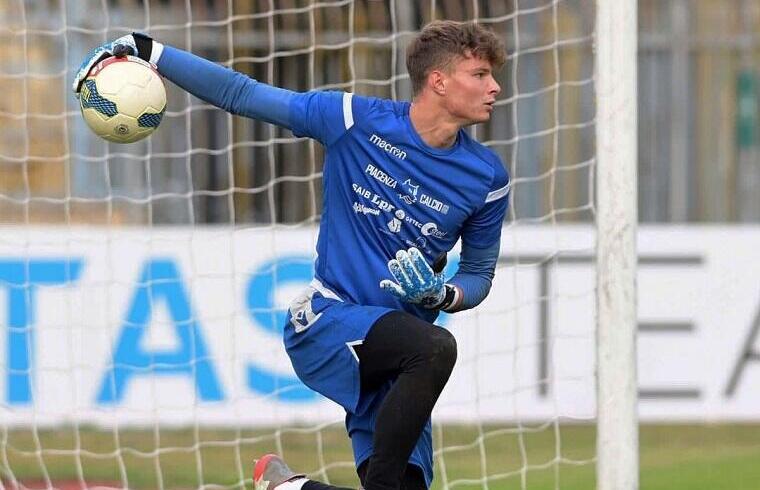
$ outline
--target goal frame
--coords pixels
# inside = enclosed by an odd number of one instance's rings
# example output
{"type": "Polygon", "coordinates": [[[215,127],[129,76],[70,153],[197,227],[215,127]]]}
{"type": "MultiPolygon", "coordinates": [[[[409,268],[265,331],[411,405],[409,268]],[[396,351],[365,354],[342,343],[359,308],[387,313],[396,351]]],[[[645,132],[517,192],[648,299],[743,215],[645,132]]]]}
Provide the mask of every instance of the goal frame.
{"type": "Polygon", "coordinates": [[[596,0],[595,83],[597,107],[596,142],[597,173],[597,262],[596,266],[597,338],[597,461],[596,470],[598,490],[636,490],[639,485],[636,349],[637,314],[636,286],[637,172],[637,0],[596,0]]]}

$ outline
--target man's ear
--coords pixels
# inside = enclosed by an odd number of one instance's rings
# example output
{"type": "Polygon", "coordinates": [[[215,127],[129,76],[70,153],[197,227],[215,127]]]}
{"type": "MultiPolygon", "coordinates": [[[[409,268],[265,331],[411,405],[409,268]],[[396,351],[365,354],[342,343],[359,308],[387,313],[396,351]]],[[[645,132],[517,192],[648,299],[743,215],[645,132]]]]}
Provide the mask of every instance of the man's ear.
{"type": "Polygon", "coordinates": [[[428,84],[431,90],[435,93],[440,96],[444,96],[446,92],[446,76],[442,71],[438,70],[432,70],[428,76],[428,84]]]}

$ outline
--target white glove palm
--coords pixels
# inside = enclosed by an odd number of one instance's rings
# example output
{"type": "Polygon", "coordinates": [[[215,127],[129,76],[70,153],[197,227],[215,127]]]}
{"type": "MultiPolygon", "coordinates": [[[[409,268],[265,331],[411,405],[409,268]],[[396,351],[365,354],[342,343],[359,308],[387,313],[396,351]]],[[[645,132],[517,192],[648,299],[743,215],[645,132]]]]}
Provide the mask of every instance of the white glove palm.
{"type": "Polygon", "coordinates": [[[396,282],[387,279],[380,281],[380,287],[403,301],[420,305],[426,308],[436,308],[443,303],[446,297],[446,288],[444,282],[444,277],[442,273],[435,273],[417,248],[413,247],[408,250],[401,250],[396,253],[396,258],[388,261],[388,268],[396,282]]]}

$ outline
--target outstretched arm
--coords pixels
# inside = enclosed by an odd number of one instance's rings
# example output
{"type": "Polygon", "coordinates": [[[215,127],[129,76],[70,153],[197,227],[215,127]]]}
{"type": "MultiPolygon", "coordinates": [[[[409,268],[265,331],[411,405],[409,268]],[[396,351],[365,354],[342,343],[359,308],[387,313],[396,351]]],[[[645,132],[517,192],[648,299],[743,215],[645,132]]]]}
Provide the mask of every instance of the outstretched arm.
{"type": "Polygon", "coordinates": [[[234,114],[261,120],[291,129],[292,125],[290,118],[290,103],[296,92],[271,86],[257,81],[245,75],[185,51],[169,46],[163,46],[157,64],[159,73],[177,85],[200,99],[234,114]]]}
{"type": "Polygon", "coordinates": [[[159,73],[180,87],[199,98],[232,113],[279,125],[291,130],[295,135],[312,137],[327,145],[337,140],[350,127],[352,106],[351,95],[346,93],[313,91],[301,93],[275,87],[257,81],[245,75],[185,51],[164,45],[141,33],[133,33],[102,45],[89,53],[77,72],[73,85],[74,92],[78,95],[83,82],[94,65],[107,57],[133,55],[157,65],[159,73]]]}

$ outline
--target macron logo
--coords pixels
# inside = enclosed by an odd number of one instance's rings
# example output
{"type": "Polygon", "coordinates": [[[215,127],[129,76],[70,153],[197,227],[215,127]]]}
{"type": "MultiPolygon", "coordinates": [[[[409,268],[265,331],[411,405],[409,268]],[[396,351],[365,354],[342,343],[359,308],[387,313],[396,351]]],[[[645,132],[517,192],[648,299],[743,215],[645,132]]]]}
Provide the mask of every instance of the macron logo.
{"type": "Polygon", "coordinates": [[[392,145],[386,141],[375,134],[372,134],[369,139],[369,141],[386,152],[404,161],[408,153],[392,145]]]}

